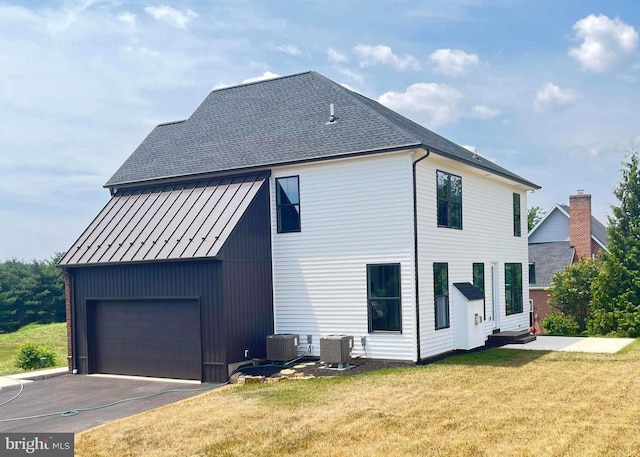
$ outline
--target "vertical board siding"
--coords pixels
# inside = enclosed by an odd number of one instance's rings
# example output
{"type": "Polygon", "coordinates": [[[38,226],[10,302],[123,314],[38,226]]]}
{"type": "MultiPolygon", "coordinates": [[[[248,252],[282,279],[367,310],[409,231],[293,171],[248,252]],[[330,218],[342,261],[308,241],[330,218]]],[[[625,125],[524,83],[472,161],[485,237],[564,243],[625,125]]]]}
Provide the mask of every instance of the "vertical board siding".
{"type": "Polygon", "coordinates": [[[243,262],[229,261],[223,263],[224,316],[225,330],[226,360],[231,364],[253,358],[266,356],[266,336],[273,333],[273,309],[271,279],[271,262],[243,262]],[[245,350],[249,352],[245,358],[245,350]]]}
{"type": "Polygon", "coordinates": [[[264,183],[220,252],[223,271],[225,342],[226,359],[229,364],[244,361],[248,358],[266,357],[266,336],[273,333],[273,297],[272,286],[269,185],[264,183]],[[245,358],[245,350],[249,352],[245,358]]]}
{"type": "Polygon", "coordinates": [[[271,224],[272,230],[275,325],[275,333],[297,333],[301,335],[301,352],[306,349],[306,334],[313,337],[313,354],[319,356],[319,337],[331,334],[353,334],[355,342],[354,354],[361,353],[360,337],[367,336],[366,357],[416,360],[415,331],[415,295],[413,265],[413,223],[411,158],[407,152],[390,154],[279,168],[274,171],[272,178],[271,224]],[[401,263],[401,307],[402,333],[368,333],[366,264],[401,263]],[[276,233],[275,178],[298,175],[300,180],[301,231],[294,233],[276,233]]]}
{"type": "Polygon", "coordinates": [[[221,260],[228,260],[261,261],[271,262],[271,248],[269,187],[268,181],[263,183],[260,189],[253,199],[250,205],[219,252],[217,258],[221,260]]]}
{"type": "Polygon", "coordinates": [[[198,298],[200,302],[202,320],[202,351],[203,363],[212,362],[225,363],[222,338],[224,327],[214,316],[221,307],[221,263],[216,261],[195,261],[193,262],[181,262],[145,264],[135,264],[73,269],[76,339],[76,357],[78,357],[78,368],[81,373],[89,372],[87,342],[91,340],[87,327],[87,299],[110,299],[117,298],[136,299],[190,297],[198,298]]]}
{"type": "Polygon", "coordinates": [[[452,289],[453,282],[472,282],[472,263],[485,263],[485,296],[487,311],[487,321],[482,325],[486,335],[492,332],[492,318],[491,264],[496,261],[499,265],[500,321],[502,331],[528,328],[529,323],[528,304],[528,284],[524,284],[528,277],[528,261],[526,205],[526,190],[516,183],[489,175],[483,171],[431,153],[428,158],[420,162],[417,169],[420,319],[421,358],[425,358],[454,350],[455,319],[452,289]],[[436,169],[462,176],[462,230],[437,227],[436,200],[436,169]],[[435,331],[433,271],[433,262],[448,262],[450,303],[450,328],[435,331]],[[524,313],[505,317],[504,278],[504,263],[523,263],[524,313]],[[513,235],[513,192],[521,194],[521,238],[513,235]]]}
{"type": "Polygon", "coordinates": [[[203,376],[203,381],[222,382],[227,380],[229,363],[245,360],[244,350],[248,348],[250,357],[265,353],[265,337],[273,331],[271,269],[270,208],[268,184],[263,183],[250,202],[220,250],[220,260],[208,259],[166,262],[150,262],[69,268],[74,280],[75,355],[77,367],[82,374],[88,372],[90,365],[88,343],[91,339],[87,327],[87,299],[102,299],[117,298],[136,299],[189,297],[198,299],[200,305],[203,376]]]}

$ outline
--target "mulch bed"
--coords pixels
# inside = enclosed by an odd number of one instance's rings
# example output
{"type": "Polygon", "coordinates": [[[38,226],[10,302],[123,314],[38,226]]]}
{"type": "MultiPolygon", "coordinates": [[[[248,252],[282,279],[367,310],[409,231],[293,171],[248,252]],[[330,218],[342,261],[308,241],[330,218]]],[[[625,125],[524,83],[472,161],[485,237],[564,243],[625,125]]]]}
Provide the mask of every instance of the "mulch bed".
{"type": "Polygon", "coordinates": [[[305,377],[346,376],[355,375],[386,368],[409,367],[416,366],[416,364],[411,362],[395,361],[372,359],[350,359],[349,368],[339,369],[335,366],[325,367],[318,358],[306,357],[288,364],[265,363],[256,365],[249,365],[238,368],[239,373],[249,376],[263,376],[267,378],[274,377],[305,377]]]}

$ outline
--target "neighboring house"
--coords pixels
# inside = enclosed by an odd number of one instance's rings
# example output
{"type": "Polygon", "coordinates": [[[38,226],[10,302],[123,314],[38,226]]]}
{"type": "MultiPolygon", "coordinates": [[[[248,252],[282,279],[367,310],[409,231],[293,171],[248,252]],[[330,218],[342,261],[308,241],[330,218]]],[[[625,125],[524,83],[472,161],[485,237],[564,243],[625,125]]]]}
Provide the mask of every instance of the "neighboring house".
{"type": "Polygon", "coordinates": [[[582,258],[591,258],[599,253],[607,251],[607,234],[606,227],[591,214],[591,195],[578,190],[578,194],[569,196],[570,205],[556,204],[532,229],[528,236],[529,246],[529,296],[532,301],[534,318],[536,327],[541,330],[540,322],[552,312],[548,304],[549,296],[548,290],[554,274],[562,271],[570,265],[582,258]]]}
{"type": "Polygon", "coordinates": [[[319,355],[319,340],[323,335],[344,334],[355,336],[354,353],[370,358],[418,361],[458,349],[479,347],[494,330],[528,330],[526,211],[527,192],[539,186],[434,133],[370,99],[337,84],[313,71],[213,91],[187,120],[157,126],[106,184],[113,196],[60,262],[67,283],[70,365],[81,373],[101,372],[224,381],[235,364],[265,355],[266,335],[296,332],[304,343],[311,337],[311,348],[301,344],[299,351],[319,355]]]}

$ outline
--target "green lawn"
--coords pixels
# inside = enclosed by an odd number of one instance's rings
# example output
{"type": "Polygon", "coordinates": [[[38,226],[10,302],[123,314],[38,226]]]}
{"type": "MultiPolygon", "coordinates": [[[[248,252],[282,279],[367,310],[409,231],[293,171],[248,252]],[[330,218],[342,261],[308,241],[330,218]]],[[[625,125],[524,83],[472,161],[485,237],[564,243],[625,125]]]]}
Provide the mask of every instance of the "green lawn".
{"type": "Polygon", "coordinates": [[[183,401],[91,429],[76,436],[76,457],[159,457],[172,456],[195,457],[269,456],[326,457],[396,457],[419,456],[450,457],[532,457],[611,457],[640,455],[640,340],[616,354],[563,353],[506,349],[492,349],[451,357],[430,365],[373,372],[353,376],[284,381],[266,384],[235,385],[211,391],[183,401]]]}
{"type": "Polygon", "coordinates": [[[21,344],[28,341],[43,344],[48,344],[55,350],[56,354],[57,366],[66,366],[67,362],[66,323],[57,323],[53,324],[31,324],[24,327],[15,332],[6,334],[0,334],[0,375],[7,375],[24,371],[14,367],[13,360],[21,344]]]}

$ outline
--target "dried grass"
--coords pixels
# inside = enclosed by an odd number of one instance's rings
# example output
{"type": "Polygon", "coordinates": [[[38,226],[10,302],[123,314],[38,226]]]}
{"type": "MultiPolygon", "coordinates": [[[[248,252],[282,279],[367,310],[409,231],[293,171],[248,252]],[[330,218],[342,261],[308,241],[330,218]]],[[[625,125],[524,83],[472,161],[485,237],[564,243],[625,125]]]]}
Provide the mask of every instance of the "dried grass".
{"type": "Polygon", "coordinates": [[[76,439],[76,455],[86,457],[109,456],[233,456],[246,455],[269,456],[396,456],[417,455],[442,456],[616,456],[637,455],[640,449],[640,344],[636,343],[617,355],[553,353],[496,349],[449,358],[436,364],[412,368],[387,370],[350,377],[281,382],[273,384],[227,387],[152,411],[108,424],[80,434],[76,439]]]}

